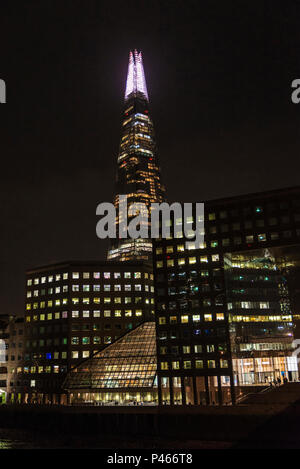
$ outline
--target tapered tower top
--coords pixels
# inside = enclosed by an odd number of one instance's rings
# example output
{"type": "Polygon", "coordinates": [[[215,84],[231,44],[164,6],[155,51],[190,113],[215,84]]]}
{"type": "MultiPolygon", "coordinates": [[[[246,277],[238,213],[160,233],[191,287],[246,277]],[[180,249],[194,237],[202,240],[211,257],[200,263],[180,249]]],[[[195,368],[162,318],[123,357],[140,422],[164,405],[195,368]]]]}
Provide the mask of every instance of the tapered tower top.
{"type": "Polygon", "coordinates": [[[148,96],[143,66],[142,53],[138,53],[135,48],[134,52],[130,51],[129,56],[129,61],[127,78],[126,85],[125,97],[125,101],[131,97],[140,94],[149,102],[148,96]]]}

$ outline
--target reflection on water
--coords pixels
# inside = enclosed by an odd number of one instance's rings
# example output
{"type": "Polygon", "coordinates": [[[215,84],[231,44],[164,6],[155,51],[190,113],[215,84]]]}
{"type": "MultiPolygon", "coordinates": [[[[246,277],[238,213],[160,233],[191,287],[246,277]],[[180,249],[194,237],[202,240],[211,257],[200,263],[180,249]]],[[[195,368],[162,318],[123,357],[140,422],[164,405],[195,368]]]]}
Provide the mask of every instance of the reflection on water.
{"type": "Polygon", "coordinates": [[[15,449],[20,448],[20,449],[28,447],[25,442],[20,441],[16,440],[6,439],[1,439],[0,437],[0,449],[15,449]]]}
{"type": "Polygon", "coordinates": [[[44,438],[39,438],[36,434],[26,431],[21,431],[13,429],[0,429],[0,449],[26,449],[41,448],[45,445],[43,442],[44,438]]]}

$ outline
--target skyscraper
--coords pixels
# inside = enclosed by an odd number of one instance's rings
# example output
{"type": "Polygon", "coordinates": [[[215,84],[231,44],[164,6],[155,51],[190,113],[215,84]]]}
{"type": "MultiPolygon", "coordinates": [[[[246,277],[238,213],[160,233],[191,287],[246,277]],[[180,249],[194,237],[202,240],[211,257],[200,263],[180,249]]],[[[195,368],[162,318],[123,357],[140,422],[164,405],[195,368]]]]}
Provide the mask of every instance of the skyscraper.
{"type": "MultiPolygon", "coordinates": [[[[164,202],[165,194],[165,189],[161,182],[157,156],[153,125],[149,111],[149,101],[143,66],[142,54],[136,51],[129,53],[129,61],[126,85],[120,146],[118,157],[118,164],[114,204],[116,208],[116,218],[117,238],[113,240],[108,253],[108,259],[114,259],[123,261],[140,259],[145,261],[152,256],[152,239],[143,239],[119,238],[119,224],[122,218],[120,211],[120,195],[126,195],[128,208],[132,204],[144,203],[148,208],[152,202],[164,202]]],[[[128,223],[132,217],[128,215],[128,223]]]]}

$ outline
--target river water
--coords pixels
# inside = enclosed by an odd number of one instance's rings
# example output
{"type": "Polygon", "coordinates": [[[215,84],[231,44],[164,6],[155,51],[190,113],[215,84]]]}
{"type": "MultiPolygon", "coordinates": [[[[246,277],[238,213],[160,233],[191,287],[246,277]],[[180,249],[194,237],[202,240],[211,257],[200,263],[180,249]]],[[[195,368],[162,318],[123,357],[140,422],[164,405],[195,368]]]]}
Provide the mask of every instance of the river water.
{"type": "Polygon", "coordinates": [[[231,447],[233,443],[217,441],[201,441],[197,440],[181,441],[169,440],[157,438],[141,437],[132,438],[124,437],[107,437],[106,439],[102,436],[98,436],[66,435],[44,434],[28,431],[5,429],[0,429],[0,449],[71,449],[154,449],[165,448],[174,449],[178,448],[185,449],[225,449],[231,447]]]}

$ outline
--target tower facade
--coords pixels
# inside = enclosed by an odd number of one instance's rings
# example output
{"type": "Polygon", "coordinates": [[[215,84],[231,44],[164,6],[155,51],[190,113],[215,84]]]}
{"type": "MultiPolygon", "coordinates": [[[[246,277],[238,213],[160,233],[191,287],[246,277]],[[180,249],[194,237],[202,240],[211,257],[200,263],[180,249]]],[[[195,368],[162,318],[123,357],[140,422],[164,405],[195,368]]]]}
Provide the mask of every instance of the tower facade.
{"type": "MultiPolygon", "coordinates": [[[[152,252],[152,239],[148,238],[120,238],[119,225],[124,215],[120,210],[120,195],[125,195],[128,209],[132,204],[144,203],[149,209],[151,203],[157,202],[159,203],[165,201],[165,189],[161,182],[153,125],[149,110],[149,102],[141,52],[136,51],[130,52],[123,113],[122,120],[121,137],[118,158],[118,163],[114,203],[116,210],[116,226],[117,238],[112,241],[107,258],[124,261],[131,260],[147,260],[151,258],[152,252]]],[[[136,211],[130,217],[127,209],[127,219],[129,224],[131,217],[138,215],[136,211]]],[[[149,229],[151,223],[145,222],[149,229]]]]}

